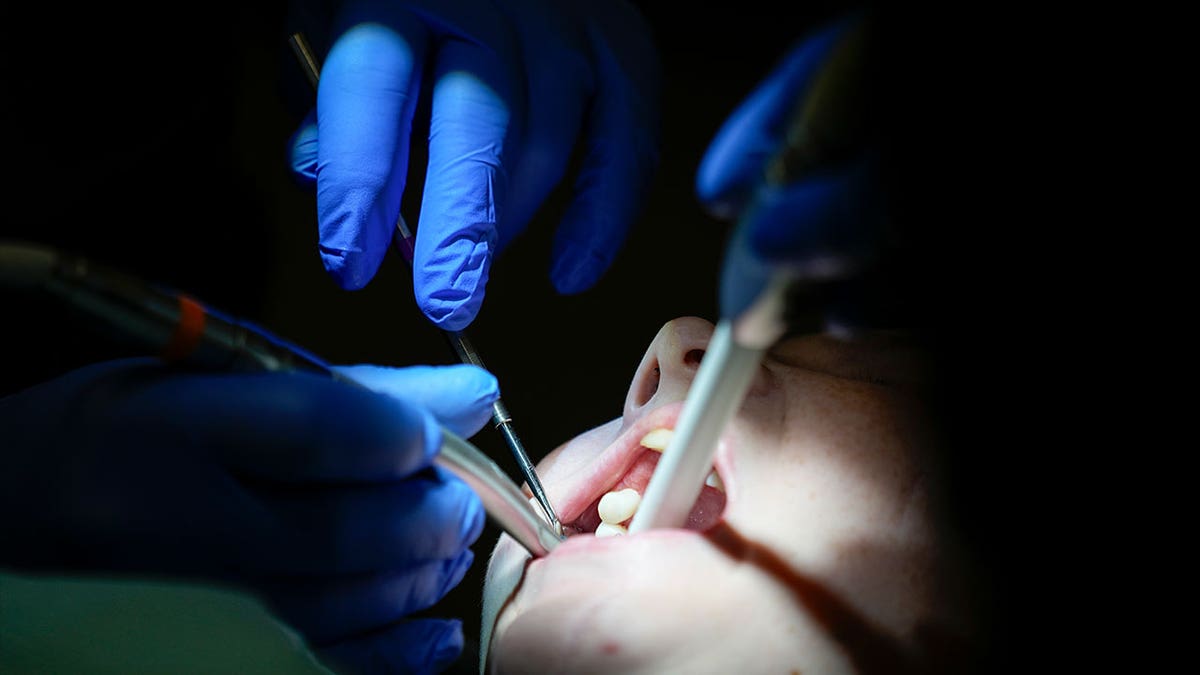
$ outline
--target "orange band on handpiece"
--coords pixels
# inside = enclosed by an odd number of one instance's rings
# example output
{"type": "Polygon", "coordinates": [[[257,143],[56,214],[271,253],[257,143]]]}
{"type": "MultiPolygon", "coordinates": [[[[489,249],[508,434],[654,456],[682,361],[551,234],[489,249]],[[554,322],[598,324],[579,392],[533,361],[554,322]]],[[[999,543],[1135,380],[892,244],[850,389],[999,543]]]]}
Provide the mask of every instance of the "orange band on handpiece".
{"type": "Polygon", "coordinates": [[[204,330],[206,313],[204,307],[198,302],[186,296],[179,295],[179,305],[180,315],[173,334],[163,350],[162,357],[168,361],[180,361],[189,356],[199,343],[204,330]]]}

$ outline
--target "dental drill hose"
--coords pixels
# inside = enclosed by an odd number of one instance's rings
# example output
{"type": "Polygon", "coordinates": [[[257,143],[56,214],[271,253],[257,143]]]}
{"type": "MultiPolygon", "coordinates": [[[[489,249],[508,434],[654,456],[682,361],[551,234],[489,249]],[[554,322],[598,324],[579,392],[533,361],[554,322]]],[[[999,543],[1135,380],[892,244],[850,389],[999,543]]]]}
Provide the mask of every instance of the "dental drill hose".
{"type": "MultiPolygon", "coordinates": [[[[165,361],[221,371],[277,371],[300,370],[324,375],[345,383],[366,388],[361,383],[338,372],[317,357],[253,325],[218,313],[189,297],[84,260],[59,254],[56,250],[38,245],[0,241],[0,286],[26,292],[41,291],[109,327],[117,330],[124,339],[137,341],[159,352],[165,361]]],[[[443,427],[442,446],[433,461],[458,477],[476,492],[493,520],[536,558],[547,554],[563,539],[533,509],[520,490],[495,463],[472,444],[443,427]]]]}
{"type": "Polygon", "coordinates": [[[0,280],[5,286],[25,291],[41,291],[116,333],[118,339],[136,341],[157,351],[164,360],[214,370],[241,371],[268,370],[301,370],[326,374],[345,382],[344,377],[332,371],[317,357],[254,326],[218,312],[184,294],[145,282],[127,274],[40,245],[0,241],[0,280]]]}

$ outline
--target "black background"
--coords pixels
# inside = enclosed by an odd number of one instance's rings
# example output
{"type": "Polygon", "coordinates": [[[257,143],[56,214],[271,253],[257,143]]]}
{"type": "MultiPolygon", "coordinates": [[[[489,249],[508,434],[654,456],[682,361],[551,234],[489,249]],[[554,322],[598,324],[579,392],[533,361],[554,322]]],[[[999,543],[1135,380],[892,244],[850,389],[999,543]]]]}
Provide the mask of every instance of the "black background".
{"type": "MultiPolygon", "coordinates": [[[[308,105],[306,84],[286,43],[291,22],[285,2],[252,4],[222,3],[196,8],[79,9],[67,16],[33,8],[5,23],[14,35],[4,46],[4,236],[56,245],[189,292],[217,307],[244,316],[336,363],[416,364],[453,362],[452,352],[416,309],[405,267],[393,257],[364,291],[343,292],[325,275],[317,254],[314,196],[292,183],[286,160],[286,141],[308,105]]],[[[797,37],[847,8],[847,3],[644,3],[665,67],[661,164],[644,211],[612,269],[592,291],[566,298],[555,295],[547,276],[551,236],[567,192],[561,190],[494,265],[486,303],[469,333],[499,382],[517,428],[534,459],[581,431],[620,415],[626,387],[647,344],[665,321],[684,314],[716,318],[716,272],[727,226],[703,213],[694,197],[693,178],[703,151],[720,124],[797,37]]],[[[1027,509],[1002,507],[1006,486],[1020,471],[998,459],[1018,444],[1019,431],[1037,410],[1015,404],[1012,394],[1031,370],[1025,336],[1014,330],[1013,299],[1028,283],[1001,285],[996,281],[1011,270],[1011,177],[1007,142],[1013,127],[1000,123],[1018,90],[1010,71],[1018,60],[992,47],[1008,38],[1001,18],[985,5],[968,12],[920,3],[889,11],[889,130],[903,168],[892,175],[902,220],[909,225],[918,259],[916,318],[938,346],[943,412],[963,528],[1006,600],[1019,579],[1011,546],[1027,509]]],[[[85,363],[126,353],[124,349],[59,329],[52,308],[5,295],[5,393],[85,363]]],[[[477,562],[462,584],[431,613],[463,617],[469,644],[460,666],[472,671],[482,575],[496,531],[489,525],[476,548],[477,562]]],[[[510,467],[501,439],[486,429],[472,440],[510,467]]],[[[411,215],[420,191],[410,186],[404,204],[411,215]]]]}

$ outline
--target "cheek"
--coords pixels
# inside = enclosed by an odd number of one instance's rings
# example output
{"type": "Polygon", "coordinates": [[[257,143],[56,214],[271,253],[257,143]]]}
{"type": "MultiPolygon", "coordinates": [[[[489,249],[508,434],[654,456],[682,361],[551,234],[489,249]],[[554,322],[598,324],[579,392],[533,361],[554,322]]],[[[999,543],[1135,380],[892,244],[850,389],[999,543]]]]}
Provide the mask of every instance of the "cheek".
{"type": "Polygon", "coordinates": [[[740,436],[735,469],[737,488],[725,519],[743,533],[785,555],[810,556],[842,539],[876,535],[893,525],[896,512],[903,509],[905,496],[920,475],[913,470],[911,430],[900,424],[891,400],[817,381],[802,392],[791,392],[793,413],[785,418],[745,425],[740,436]]]}
{"type": "Polygon", "coordinates": [[[853,473],[844,472],[840,465],[802,445],[755,456],[751,461],[739,460],[739,487],[736,500],[726,509],[725,520],[744,537],[777,553],[792,564],[809,569],[824,568],[843,544],[876,533],[880,498],[876,486],[853,473]]]}
{"type": "Polygon", "coordinates": [[[731,457],[732,479],[727,486],[727,504],[723,519],[744,534],[753,531],[771,532],[783,521],[790,521],[798,509],[804,507],[808,498],[805,488],[806,467],[803,458],[782,442],[778,423],[770,424],[746,425],[738,429],[735,439],[737,446],[731,457]]]}

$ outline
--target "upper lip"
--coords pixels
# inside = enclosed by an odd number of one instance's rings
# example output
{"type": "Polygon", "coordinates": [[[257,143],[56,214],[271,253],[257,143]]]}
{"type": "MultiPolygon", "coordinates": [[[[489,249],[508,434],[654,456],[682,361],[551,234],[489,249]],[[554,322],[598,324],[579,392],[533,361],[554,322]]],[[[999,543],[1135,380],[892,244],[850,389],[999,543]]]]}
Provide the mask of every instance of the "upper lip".
{"type": "MultiPolygon", "coordinates": [[[[579,518],[584,511],[620,480],[641,453],[647,450],[641,446],[640,441],[647,433],[657,428],[674,429],[683,406],[683,400],[661,406],[644,415],[622,433],[580,474],[568,477],[554,487],[561,492],[556,501],[561,522],[568,524],[579,518]]],[[[730,443],[722,442],[713,461],[718,474],[728,490],[731,485],[729,477],[731,463],[728,451],[730,443]]]]}

